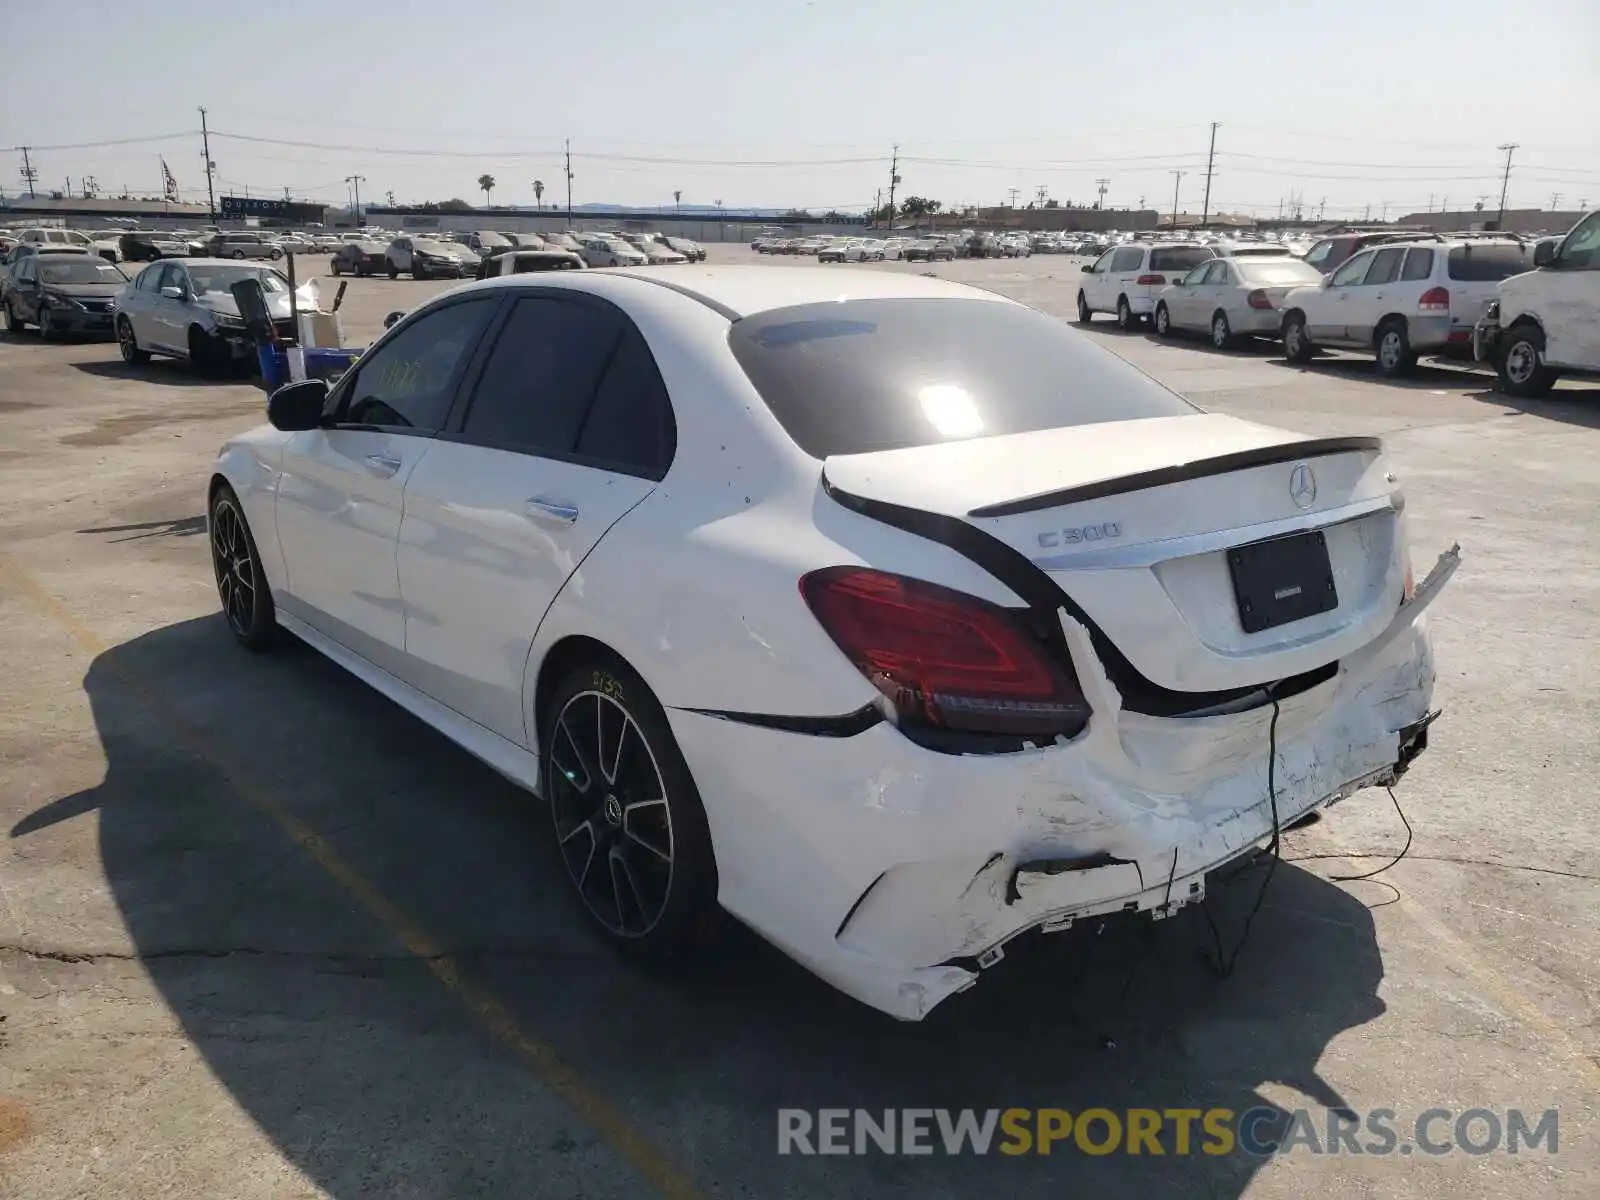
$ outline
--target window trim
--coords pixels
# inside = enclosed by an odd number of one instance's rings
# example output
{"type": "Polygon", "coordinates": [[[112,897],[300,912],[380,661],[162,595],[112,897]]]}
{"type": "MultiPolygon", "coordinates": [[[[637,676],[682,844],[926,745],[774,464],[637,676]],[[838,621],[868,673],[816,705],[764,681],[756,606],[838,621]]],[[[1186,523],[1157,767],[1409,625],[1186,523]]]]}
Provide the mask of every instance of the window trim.
{"type": "MultiPolygon", "coordinates": [[[[677,423],[670,392],[648,339],[628,311],[604,297],[572,288],[540,286],[519,286],[505,289],[506,298],[478,346],[466,374],[461,380],[444,428],[435,435],[439,440],[501,451],[660,482],[670,470],[677,457],[676,435],[671,459],[659,468],[646,468],[589,455],[467,435],[463,430],[490,356],[519,300],[534,298],[551,299],[614,314],[642,339],[661,382],[675,430],[677,423]]],[[[623,339],[619,337],[609,350],[578,427],[580,439],[598,399],[599,386],[609,374],[623,339]]]]}
{"type": "Polygon", "coordinates": [[[469,293],[424,306],[402,318],[362,355],[356,366],[345,374],[330,392],[324,406],[324,430],[376,432],[397,436],[436,438],[448,428],[460,402],[463,382],[467,373],[483,354],[488,331],[497,329],[506,305],[506,297],[469,293]],[[450,395],[440,427],[434,430],[423,430],[410,426],[395,426],[344,421],[337,419],[347,408],[348,398],[358,384],[360,376],[380,351],[402,331],[425,317],[464,304],[487,304],[491,309],[472,347],[453,372],[448,389],[450,395]]]}

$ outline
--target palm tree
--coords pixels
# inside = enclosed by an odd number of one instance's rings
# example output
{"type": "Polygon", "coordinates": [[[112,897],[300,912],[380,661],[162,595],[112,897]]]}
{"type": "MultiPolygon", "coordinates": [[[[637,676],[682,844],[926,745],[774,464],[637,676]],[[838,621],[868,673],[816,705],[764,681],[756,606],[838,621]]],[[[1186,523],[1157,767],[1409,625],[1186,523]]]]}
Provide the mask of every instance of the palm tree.
{"type": "Polygon", "coordinates": [[[478,177],[477,182],[478,189],[482,191],[485,195],[485,206],[488,207],[490,203],[490,194],[496,185],[496,179],[491,175],[486,173],[478,177]]]}
{"type": "Polygon", "coordinates": [[[535,193],[537,206],[542,210],[542,197],[544,189],[544,184],[539,180],[535,180],[533,186],[535,193]]]}

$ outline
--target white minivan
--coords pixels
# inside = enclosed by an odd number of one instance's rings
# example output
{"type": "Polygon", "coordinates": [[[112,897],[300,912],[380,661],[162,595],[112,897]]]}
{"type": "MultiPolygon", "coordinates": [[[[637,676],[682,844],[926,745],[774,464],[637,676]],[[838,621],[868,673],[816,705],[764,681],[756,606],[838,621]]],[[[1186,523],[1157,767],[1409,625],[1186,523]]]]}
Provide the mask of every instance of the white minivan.
{"type": "Polygon", "coordinates": [[[1212,247],[1188,243],[1133,243],[1109,249],[1092,264],[1084,266],[1077,299],[1078,322],[1087,324],[1097,312],[1115,313],[1118,327],[1127,331],[1153,313],[1160,291],[1169,284],[1183,278],[1193,268],[1217,256],[1212,247]]]}

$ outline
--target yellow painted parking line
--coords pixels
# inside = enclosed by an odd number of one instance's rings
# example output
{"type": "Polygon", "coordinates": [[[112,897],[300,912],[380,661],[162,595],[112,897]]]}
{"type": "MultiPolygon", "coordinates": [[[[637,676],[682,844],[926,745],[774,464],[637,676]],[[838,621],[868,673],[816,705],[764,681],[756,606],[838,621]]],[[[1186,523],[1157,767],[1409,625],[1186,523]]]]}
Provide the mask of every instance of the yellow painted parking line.
{"type": "Polygon", "coordinates": [[[1523,990],[1491,966],[1461,937],[1408,897],[1403,897],[1402,909],[1428,936],[1435,952],[1471,976],[1495,1000],[1511,1014],[1542,1037],[1547,1047],[1570,1062],[1586,1084],[1600,1092],[1600,1064],[1555,1020],[1529,998],[1523,990]]]}
{"type": "MultiPolygon", "coordinates": [[[[415,957],[506,1047],[662,1195],[672,1200],[695,1200],[702,1195],[690,1177],[637,1130],[547,1044],[523,1031],[507,1008],[487,990],[469,980],[453,958],[320,835],[277,802],[266,790],[235,774],[212,756],[207,740],[139,679],[117,670],[119,681],[140,695],[151,711],[159,714],[166,732],[223,777],[235,793],[273,822],[415,957]]],[[[109,648],[96,633],[9,556],[0,553],[0,578],[58,624],[85,653],[98,658],[109,648]]]]}

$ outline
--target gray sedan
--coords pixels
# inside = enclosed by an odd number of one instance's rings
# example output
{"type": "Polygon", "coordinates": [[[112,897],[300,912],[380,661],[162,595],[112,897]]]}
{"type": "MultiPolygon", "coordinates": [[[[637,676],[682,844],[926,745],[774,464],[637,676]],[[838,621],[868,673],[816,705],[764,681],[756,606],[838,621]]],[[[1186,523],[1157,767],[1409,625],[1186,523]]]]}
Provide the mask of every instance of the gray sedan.
{"type": "Polygon", "coordinates": [[[1213,346],[1227,349],[1239,336],[1276,336],[1280,331],[1282,299],[1293,288],[1321,282],[1321,272],[1295,258],[1217,258],[1193,268],[1183,279],[1161,290],[1153,316],[1156,333],[1169,338],[1180,330],[1208,331],[1213,346]]]}

